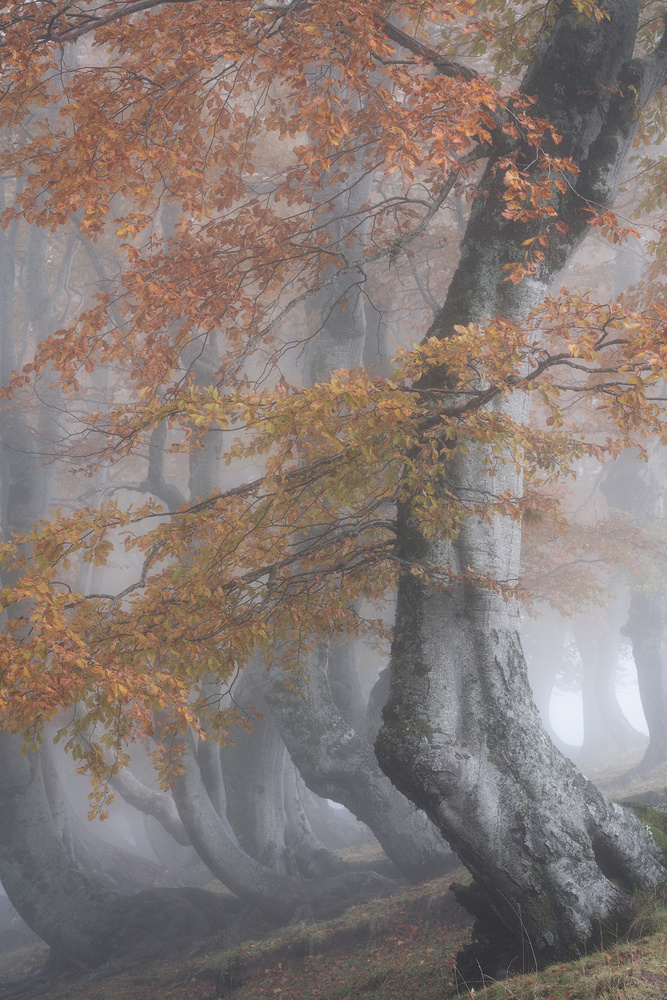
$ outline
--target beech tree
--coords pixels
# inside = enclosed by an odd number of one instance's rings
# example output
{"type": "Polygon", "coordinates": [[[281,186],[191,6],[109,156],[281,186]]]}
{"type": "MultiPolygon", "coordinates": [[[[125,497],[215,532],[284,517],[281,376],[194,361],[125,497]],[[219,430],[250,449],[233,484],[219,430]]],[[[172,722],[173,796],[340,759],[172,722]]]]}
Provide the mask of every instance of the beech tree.
{"type": "MultiPolygon", "coordinates": [[[[538,952],[560,951],[593,934],[595,926],[622,916],[627,897],[611,879],[620,877],[625,885],[641,885],[661,877],[658,857],[647,847],[645,833],[595,790],[547,740],[530,698],[512,604],[493,592],[462,588],[444,592],[411,573],[402,575],[392,660],[392,688],[377,746],[380,761],[387,772],[435,817],[475,876],[475,887],[459,893],[474,908],[479,886],[505,926],[525,927],[538,952]]],[[[490,314],[516,319],[526,314],[585,234],[589,205],[610,206],[615,198],[620,170],[636,135],[638,111],[664,82],[665,55],[660,47],[644,60],[632,60],[640,5],[608,4],[596,26],[582,25],[571,5],[562,5],[542,52],[536,56],[522,83],[522,90],[563,134],[559,151],[571,157],[577,168],[576,180],[557,197],[560,218],[565,222],[547,241],[534,274],[515,284],[496,280],[506,265],[513,269],[518,240],[515,213],[504,208],[505,182],[493,157],[480,184],[485,196],[475,203],[463,242],[461,261],[431,332],[444,340],[460,325],[477,322],[490,314]],[[606,85],[616,90],[616,97],[590,105],[591,86],[598,95],[606,85]]],[[[507,514],[491,522],[469,517],[451,542],[423,536],[408,500],[400,514],[398,536],[401,555],[407,562],[441,563],[460,573],[470,566],[499,580],[517,578],[517,526],[507,514]]],[[[519,471],[510,465],[488,471],[487,449],[475,448],[453,458],[443,469],[440,498],[485,492],[520,494],[519,471]]],[[[492,413],[521,422],[524,402],[515,392],[504,400],[493,391],[492,413]]],[[[447,388],[447,372],[423,379],[425,391],[447,388]]],[[[540,225],[520,230],[523,240],[539,239],[540,225]]],[[[518,154],[526,165],[532,163],[526,146],[518,154]]]]}
{"type": "MultiPolygon", "coordinates": [[[[642,433],[664,433],[657,384],[665,373],[662,296],[637,310],[549,291],[592,226],[623,239],[612,205],[635,139],[662,131],[660,110],[650,119],[651,102],[667,80],[667,45],[651,5],[634,0],[507,6],[493,1],[316,3],[118,3],[57,8],[15,0],[2,13],[4,93],[0,121],[8,132],[2,169],[25,178],[5,214],[55,229],[72,217],[89,240],[116,235],[125,264],[121,278],[69,327],[45,338],[6,391],[13,394],[44,372],[75,400],[86,393],[96,366],[123,366],[122,394],[78,425],[92,462],[133,462],[157,429],[167,425],[172,452],[200,452],[209,434],[228,431],[225,458],[240,480],[170,514],[151,502],[130,510],[115,500],[43,523],[2,545],[16,575],[2,591],[9,617],[1,646],[5,727],[29,740],[65,706],[80,705],[77,718],[60,732],[102,783],[124,763],[127,740],[158,735],[161,772],[193,821],[188,833],[204,858],[217,838],[216,865],[233,843],[205,790],[182,780],[197,747],[226,732],[232,716],[209,696],[211,677],[223,682],[259,654],[274,662],[297,695],[325,640],[388,630],[358,612],[398,586],[389,694],[376,744],[378,763],[399,789],[426,812],[474,875],[473,887],[458,892],[469,909],[546,958],[582,948],[605,925],[630,917],[632,889],[653,887],[666,877],[661,854],[644,825],[602,796],[551,744],[532,704],[516,622],[521,520],[525,510],[547,504],[535,487],[585,455],[613,456],[642,433]],[[433,234],[450,198],[465,191],[473,198],[458,263],[419,346],[400,352],[390,378],[357,368],[313,373],[316,383],[292,387],[285,351],[309,339],[305,302],[328,300],[354,335],[366,273],[411,264],[422,236],[433,234]],[[79,594],[68,577],[83,563],[105,564],[118,538],[141,562],[135,580],[115,593],[79,594]],[[592,396],[607,424],[592,440],[570,417],[570,398],[592,396]],[[209,384],[201,384],[192,365],[218,337],[225,352],[209,384]],[[154,224],[163,200],[178,214],[171,239],[154,224]],[[344,190],[350,191],[342,239],[329,223],[344,190]],[[540,395],[547,422],[527,420],[530,394],[540,395]],[[86,59],[63,64],[62,48],[83,45],[86,59]],[[359,168],[374,181],[358,201],[359,168]],[[244,462],[260,464],[256,478],[241,481],[244,462]]],[[[311,901],[313,888],[255,869],[258,899],[279,905],[311,901]]],[[[99,939],[73,949],[78,961],[100,961],[99,939]]],[[[98,898],[90,917],[109,924],[109,902],[98,898]]]]}

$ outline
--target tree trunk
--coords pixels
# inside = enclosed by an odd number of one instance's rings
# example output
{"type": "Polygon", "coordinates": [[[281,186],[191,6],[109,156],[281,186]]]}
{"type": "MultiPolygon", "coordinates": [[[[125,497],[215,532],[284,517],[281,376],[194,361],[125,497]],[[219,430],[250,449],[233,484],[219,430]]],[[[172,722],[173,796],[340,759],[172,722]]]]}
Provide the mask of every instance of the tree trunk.
{"type": "MultiPolygon", "coordinates": [[[[365,714],[353,643],[340,643],[334,638],[309,659],[308,679],[301,700],[283,686],[283,673],[276,665],[267,674],[259,663],[253,667],[257,690],[264,693],[282,738],[307,787],[320,796],[343,804],[360,820],[368,825],[393,863],[405,876],[418,881],[450,869],[456,860],[434,826],[405,799],[381,773],[365,731],[365,714]]],[[[306,354],[306,383],[327,380],[338,367],[353,368],[363,364],[367,324],[363,274],[345,268],[315,299],[311,311],[318,321],[317,336],[310,340],[306,354]]],[[[344,252],[347,261],[361,258],[366,237],[367,223],[360,224],[362,206],[368,203],[372,193],[372,174],[358,162],[344,185],[340,186],[328,204],[333,210],[327,220],[332,252],[344,252]]],[[[377,344],[368,346],[371,354],[377,353],[379,331],[376,315],[370,323],[377,344]]]]}
{"type": "Polygon", "coordinates": [[[249,712],[252,707],[262,715],[255,720],[251,731],[245,732],[237,726],[231,735],[233,741],[222,747],[221,756],[227,803],[226,816],[242,848],[262,864],[279,872],[311,878],[339,873],[344,866],[317,840],[299,801],[295,769],[269,709],[254,686],[252,672],[243,672],[234,690],[235,705],[243,712],[249,712]]]}
{"type": "Polygon", "coordinates": [[[559,619],[553,620],[547,614],[523,624],[522,633],[522,643],[527,660],[529,681],[533,698],[546,732],[554,743],[567,756],[574,759],[580,747],[573,745],[568,746],[557,734],[553,728],[550,717],[550,706],[558,674],[562,670],[565,657],[565,623],[559,619]]]}
{"type": "MultiPolygon", "coordinates": [[[[552,957],[583,947],[601,927],[629,918],[631,889],[653,887],[665,878],[662,856],[646,827],[620,807],[607,801],[550,742],[532,702],[518,630],[517,604],[474,585],[455,584],[448,590],[427,580],[432,564],[464,576],[471,570],[511,583],[518,578],[520,528],[508,518],[467,519],[455,541],[424,539],[407,503],[399,511],[397,555],[406,564],[422,564],[425,578],[405,572],[400,581],[391,667],[391,690],[376,748],[382,768],[431,817],[474,876],[474,890],[461,890],[460,899],[478,912],[481,890],[495,919],[521,943],[527,936],[537,957],[552,957]]],[[[496,315],[519,320],[566,263],[586,233],[588,204],[610,205],[635,132],[637,111],[664,82],[665,46],[645,61],[631,61],[640,7],[638,0],[607,0],[601,4],[610,16],[596,24],[586,22],[566,2],[558,6],[555,24],[524,79],[523,92],[536,97],[535,114],[549,119],[564,138],[557,155],[572,156],[580,169],[575,185],[554,206],[569,227],[566,234],[552,233],[540,272],[516,285],[504,280],[506,266],[522,259],[524,241],[540,233],[540,222],[517,223],[503,216],[503,172],[494,156],[488,165],[464,238],[460,263],[430,335],[447,338],[455,327],[496,315]]],[[[510,464],[494,463],[495,476],[489,475],[485,448],[474,446],[443,464],[440,487],[443,506],[451,493],[461,499],[522,493],[521,477],[510,464]]],[[[521,421],[526,405],[515,393],[503,401],[497,397],[489,408],[521,421]]],[[[421,383],[423,388],[446,388],[446,372],[437,371],[421,383]]],[[[523,165],[534,163],[534,149],[527,145],[520,152],[523,165]]]]}
{"type": "Polygon", "coordinates": [[[655,593],[637,592],[632,593],[628,621],[623,627],[623,633],[631,638],[641,701],[649,733],[649,743],[644,756],[638,767],[638,771],[648,771],[667,760],[667,595],[662,591],[655,593]]]}
{"type": "MultiPolygon", "coordinates": [[[[631,590],[628,620],[619,631],[631,639],[641,701],[649,733],[649,744],[637,770],[647,772],[667,759],[667,597],[665,593],[667,582],[667,566],[658,553],[651,569],[657,578],[648,584],[644,577],[631,590]]],[[[601,489],[610,506],[649,526],[664,517],[664,499],[667,486],[667,449],[657,442],[652,448],[648,463],[642,462],[634,451],[626,451],[605,469],[601,489]]]]}
{"type": "Polygon", "coordinates": [[[622,711],[616,692],[616,677],[620,649],[619,612],[618,602],[613,602],[606,612],[606,622],[594,623],[583,621],[575,622],[574,635],[582,660],[582,693],[584,728],[584,738],[581,754],[582,761],[592,761],[615,755],[646,744],[644,735],[634,729],[622,711]]]}
{"type": "Polygon", "coordinates": [[[51,947],[55,963],[85,969],[111,961],[117,966],[169,952],[222,929],[235,909],[233,902],[198,889],[153,889],[131,896],[109,891],[101,882],[79,870],[57,833],[44,785],[39,754],[22,754],[20,738],[0,731],[0,879],[12,904],[25,922],[51,947]]]}
{"type": "Polygon", "coordinates": [[[366,705],[360,679],[357,658],[357,644],[355,640],[333,638],[329,644],[327,662],[327,671],[332,698],[344,722],[358,733],[363,734],[365,730],[366,716],[366,705]]]}
{"type": "MultiPolygon", "coordinates": [[[[285,830],[286,824],[284,774],[287,751],[271,717],[264,710],[260,699],[254,699],[255,708],[262,713],[262,718],[254,721],[252,731],[247,733],[237,726],[232,734],[233,740],[222,749],[222,764],[227,802],[227,817],[243,849],[254,858],[268,867],[280,872],[294,875],[294,868],[285,843],[285,830]]],[[[244,696],[235,689],[235,700],[241,710],[248,708],[244,696]]]]}
{"type": "Polygon", "coordinates": [[[191,738],[181,758],[186,767],[185,773],[174,782],[174,797],[187,832],[199,855],[213,873],[234,892],[275,919],[282,921],[291,918],[305,908],[314,916],[325,918],[356,902],[391,892],[394,883],[374,873],[343,875],[320,879],[301,879],[278,872],[261,864],[242,849],[230,825],[216,813],[204,786],[197,764],[194,744],[191,738]]]}
{"type": "Polygon", "coordinates": [[[284,778],[286,819],[285,842],[293,857],[297,872],[304,878],[320,878],[343,873],[348,867],[325,846],[315,832],[302,800],[302,795],[305,790],[304,784],[295,766],[287,757],[284,778]]]}
{"type": "MultiPolygon", "coordinates": [[[[451,868],[456,861],[431,822],[402,795],[380,771],[370,741],[346,724],[333,702],[327,674],[327,647],[322,643],[309,657],[308,684],[304,685],[300,697],[283,685],[283,673],[276,664],[264,675],[264,692],[287,748],[308,788],[319,796],[339,802],[370,828],[388,856],[403,874],[415,881],[427,879],[451,868]]],[[[258,672],[263,669],[260,663],[253,668],[258,672]]]]}
{"type": "Polygon", "coordinates": [[[12,904],[28,926],[60,954],[78,965],[94,964],[105,960],[110,952],[110,929],[115,929],[116,901],[119,897],[111,893],[98,882],[80,872],[56,832],[43,782],[39,754],[21,754],[21,740],[17,737],[0,731],[0,755],[2,762],[0,773],[0,879],[12,904]]]}
{"type": "MultiPolygon", "coordinates": [[[[48,759],[41,754],[21,752],[21,738],[0,729],[0,880],[12,904],[28,926],[50,946],[56,962],[84,969],[112,961],[121,964],[159,955],[222,929],[235,905],[219,896],[196,889],[151,889],[130,897],[109,890],[101,882],[79,869],[74,858],[83,853],[94,866],[100,862],[73,837],[65,802],[59,792],[48,759]]],[[[47,513],[55,465],[46,463],[66,429],[60,423],[62,398],[47,388],[48,379],[33,411],[14,399],[4,414],[0,448],[1,512],[4,538],[27,532],[47,513]]],[[[25,301],[31,304],[25,315],[41,337],[46,335],[54,312],[53,300],[63,290],[56,287],[49,300],[45,269],[48,246],[45,235],[30,231],[27,243],[25,301]]],[[[5,382],[17,362],[11,298],[0,307],[0,372],[5,382]]],[[[9,285],[11,271],[4,236],[0,243],[0,284],[9,285]]],[[[13,577],[11,565],[3,571],[4,583],[13,577]]]]}

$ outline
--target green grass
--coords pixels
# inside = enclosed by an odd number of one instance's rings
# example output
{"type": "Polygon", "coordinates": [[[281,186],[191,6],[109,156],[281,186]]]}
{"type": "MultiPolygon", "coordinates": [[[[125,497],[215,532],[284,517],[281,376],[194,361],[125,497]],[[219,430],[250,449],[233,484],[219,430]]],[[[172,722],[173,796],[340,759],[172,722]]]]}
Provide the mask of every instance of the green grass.
{"type": "Polygon", "coordinates": [[[486,980],[485,985],[469,992],[478,1000],[587,1000],[663,1000],[667,995],[667,894],[636,900],[637,917],[627,938],[606,949],[588,954],[575,961],[553,965],[541,971],[497,981],[486,980]]]}

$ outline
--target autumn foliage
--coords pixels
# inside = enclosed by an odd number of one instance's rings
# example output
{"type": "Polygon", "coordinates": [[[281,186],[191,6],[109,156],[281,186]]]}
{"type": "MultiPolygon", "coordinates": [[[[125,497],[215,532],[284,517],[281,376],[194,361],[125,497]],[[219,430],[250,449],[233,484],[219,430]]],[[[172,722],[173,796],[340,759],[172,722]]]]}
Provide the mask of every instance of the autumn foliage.
{"type": "MultiPolygon", "coordinates": [[[[298,671],[317,636],[384,630],[383,623],[358,617],[356,600],[377,601],[392,588],[401,569],[393,544],[396,506],[408,499],[424,537],[454,537],[465,519],[552,515],[553,482],[586,455],[603,459],[665,430],[660,387],[667,374],[664,295],[657,269],[651,302],[599,304],[576,291],[542,299],[521,324],[493,318],[444,340],[427,337],[428,313],[422,305],[386,377],[372,368],[336,371],[329,381],[301,385],[289,349],[316,336],[317,324],[308,308],[345,274],[389,284],[419,262],[420,246],[447,243],[442,216],[449,197],[473,198],[479,162],[500,147],[505,218],[525,228],[524,253],[506,272],[508,283],[530,278],[568,224],[552,206],[577,174],[571,159],[559,155],[559,136],[514,85],[548,10],[497,3],[364,0],[256,4],[243,0],[57,6],[16,0],[2,11],[2,173],[14,179],[2,222],[25,219],[52,232],[68,226],[116,260],[117,270],[61,328],[32,346],[33,356],[4,386],[5,406],[17,406],[33,380],[49,383],[70,401],[69,460],[92,476],[106,463],[132,470],[140,466],[156,430],[167,427],[167,458],[174,477],[210,434],[222,434],[226,485],[168,512],[157,496],[133,506],[118,498],[54,515],[20,538],[5,538],[1,551],[7,571],[1,599],[9,617],[0,642],[1,706],[14,729],[39,740],[43,722],[54,719],[100,778],[110,767],[101,750],[153,732],[156,711],[165,731],[225,731],[232,716],[199,692],[209,674],[228,679],[259,648],[298,671]],[[523,475],[523,493],[441,503],[435,485],[445,462],[482,443],[489,463],[513,463],[523,475]],[[129,579],[113,592],[81,593],[76,584],[81,569],[127,558],[129,579]],[[371,199],[357,206],[342,238],[335,226],[341,193],[370,171],[375,175],[371,199]],[[494,404],[515,392],[533,398],[531,421],[514,420],[494,404]],[[534,150],[534,162],[523,164],[515,149],[518,136],[534,150]],[[432,370],[447,371],[446,388],[428,388],[432,370]],[[197,377],[197,359],[214,355],[207,379],[197,377]]],[[[590,224],[622,240],[619,220],[590,206],[590,224]]],[[[470,575],[456,582],[517,593],[522,584],[470,575]]],[[[413,566],[446,587],[454,581],[442,567],[413,566]]],[[[579,0],[581,17],[601,17],[594,4],[579,0]]],[[[330,307],[345,313],[343,297],[330,307]]]]}

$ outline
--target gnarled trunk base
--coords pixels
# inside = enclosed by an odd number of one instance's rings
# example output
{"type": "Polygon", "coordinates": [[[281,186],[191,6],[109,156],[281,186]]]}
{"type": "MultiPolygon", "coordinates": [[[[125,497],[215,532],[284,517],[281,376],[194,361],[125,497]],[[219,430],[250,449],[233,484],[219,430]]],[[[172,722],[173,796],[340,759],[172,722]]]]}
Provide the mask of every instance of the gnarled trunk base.
{"type": "MultiPolygon", "coordinates": [[[[646,827],[622,807],[607,800],[549,741],[532,702],[513,608],[497,596],[469,587],[452,594],[432,589],[413,576],[402,581],[392,665],[392,689],[376,747],[382,768],[437,824],[471,872],[501,925],[544,960],[572,953],[599,936],[600,929],[627,921],[631,915],[631,889],[653,887],[665,878],[662,855],[646,827]]],[[[480,893],[460,892],[459,900],[473,909],[480,893]]]]}

